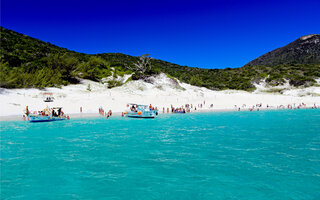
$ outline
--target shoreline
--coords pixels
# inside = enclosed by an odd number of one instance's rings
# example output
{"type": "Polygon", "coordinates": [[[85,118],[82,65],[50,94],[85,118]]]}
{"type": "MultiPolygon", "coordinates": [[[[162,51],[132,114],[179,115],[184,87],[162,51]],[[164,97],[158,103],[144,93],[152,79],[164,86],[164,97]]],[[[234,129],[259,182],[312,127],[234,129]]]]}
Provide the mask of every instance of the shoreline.
{"type": "MultiPolygon", "coordinates": [[[[293,109],[295,108],[290,109],[284,108],[259,108],[259,110],[255,109],[251,111],[247,108],[239,111],[235,109],[203,109],[195,111],[194,110],[190,112],[184,114],[197,113],[206,113],[213,112],[211,113],[226,112],[251,112],[268,111],[272,111],[291,110],[313,110],[313,108],[311,107],[308,107],[304,108],[299,108],[293,109]]],[[[106,117],[104,116],[103,116],[98,113],[73,113],[69,114],[66,114],[72,119],[91,118],[106,117]]],[[[23,117],[23,114],[19,115],[16,115],[0,116],[0,122],[13,121],[24,121],[22,117],[23,117]]],[[[113,111],[112,116],[120,117],[122,114],[122,112],[114,112],[113,111]]],[[[176,114],[171,112],[167,113],[159,112],[159,115],[161,115],[176,114]]]]}
{"type": "Polygon", "coordinates": [[[258,84],[256,92],[250,92],[235,90],[214,91],[203,87],[199,87],[180,82],[174,82],[164,74],[161,74],[155,78],[153,83],[148,83],[141,80],[131,81],[121,86],[112,88],[106,88],[104,84],[87,80],[83,80],[80,84],[64,86],[60,88],[45,88],[44,90],[34,89],[5,89],[1,88],[0,97],[0,121],[7,121],[22,120],[23,115],[27,106],[30,112],[39,111],[47,107],[62,107],[64,113],[72,118],[92,117],[96,117],[100,116],[98,111],[101,107],[104,111],[112,110],[114,116],[119,116],[125,111],[127,103],[134,103],[154,106],[159,110],[159,114],[163,114],[163,108],[167,114],[167,109],[171,110],[171,107],[178,108],[186,108],[188,104],[193,112],[225,112],[238,111],[239,107],[242,112],[250,109],[269,110],[303,108],[320,107],[320,86],[316,87],[302,88],[288,88],[283,94],[262,92],[266,89],[271,89],[258,84]],[[49,92],[54,101],[50,102],[45,101],[49,92]],[[91,85],[91,91],[87,90],[88,85],[91,85]]]}

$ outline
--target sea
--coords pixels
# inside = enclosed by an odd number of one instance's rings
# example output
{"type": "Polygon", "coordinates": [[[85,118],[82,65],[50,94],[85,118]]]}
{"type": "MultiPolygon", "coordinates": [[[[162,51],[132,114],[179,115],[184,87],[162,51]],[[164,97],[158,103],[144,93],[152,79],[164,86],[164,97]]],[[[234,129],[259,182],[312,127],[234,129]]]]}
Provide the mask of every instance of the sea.
{"type": "Polygon", "coordinates": [[[191,199],[243,199],[247,200],[272,199],[291,200],[320,199],[320,110],[300,110],[221,112],[181,114],[160,114],[156,119],[134,119],[118,117],[104,118],[81,118],[45,123],[31,123],[24,121],[1,121],[1,152],[0,156],[1,170],[1,185],[0,196],[2,200],[13,199],[50,199],[54,200],[63,199],[178,199],[184,200],[191,199]]]}

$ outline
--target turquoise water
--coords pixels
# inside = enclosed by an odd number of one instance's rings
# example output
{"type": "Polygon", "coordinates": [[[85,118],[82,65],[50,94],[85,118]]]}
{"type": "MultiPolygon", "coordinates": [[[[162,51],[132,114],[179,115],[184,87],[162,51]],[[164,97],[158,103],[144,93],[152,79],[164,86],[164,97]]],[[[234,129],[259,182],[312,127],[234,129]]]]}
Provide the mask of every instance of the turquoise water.
{"type": "Polygon", "coordinates": [[[1,199],[169,199],[312,199],[320,199],[320,110],[298,110],[296,111],[275,111],[208,113],[160,115],[157,119],[125,119],[117,116],[107,120],[103,118],[74,119],[67,121],[44,123],[12,122],[1,122],[1,199]]]}

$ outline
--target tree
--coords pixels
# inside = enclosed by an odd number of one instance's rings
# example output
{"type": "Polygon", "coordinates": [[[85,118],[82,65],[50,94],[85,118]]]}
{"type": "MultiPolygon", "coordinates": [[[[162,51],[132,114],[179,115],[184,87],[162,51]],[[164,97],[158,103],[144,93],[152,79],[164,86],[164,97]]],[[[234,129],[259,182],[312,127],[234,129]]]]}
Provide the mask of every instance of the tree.
{"type": "Polygon", "coordinates": [[[141,56],[140,56],[138,61],[136,62],[138,63],[134,63],[134,64],[136,68],[134,69],[142,74],[145,74],[146,72],[150,71],[152,67],[151,64],[151,57],[150,59],[149,54],[145,54],[141,56]]]}

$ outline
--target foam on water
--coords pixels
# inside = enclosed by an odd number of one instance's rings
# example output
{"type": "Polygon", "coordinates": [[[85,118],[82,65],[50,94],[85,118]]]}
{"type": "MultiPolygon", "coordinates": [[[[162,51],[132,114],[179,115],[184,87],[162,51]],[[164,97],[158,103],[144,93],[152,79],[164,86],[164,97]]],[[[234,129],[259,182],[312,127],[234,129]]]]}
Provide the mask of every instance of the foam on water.
{"type": "Polygon", "coordinates": [[[11,122],[1,122],[1,199],[320,199],[320,125],[319,110],[298,110],[292,111],[202,113],[179,115],[160,115],[159,118],[146,120],[114,117],[108,120],[104,118],[73,119],[68,121],[45,123],[11,122]]]}

